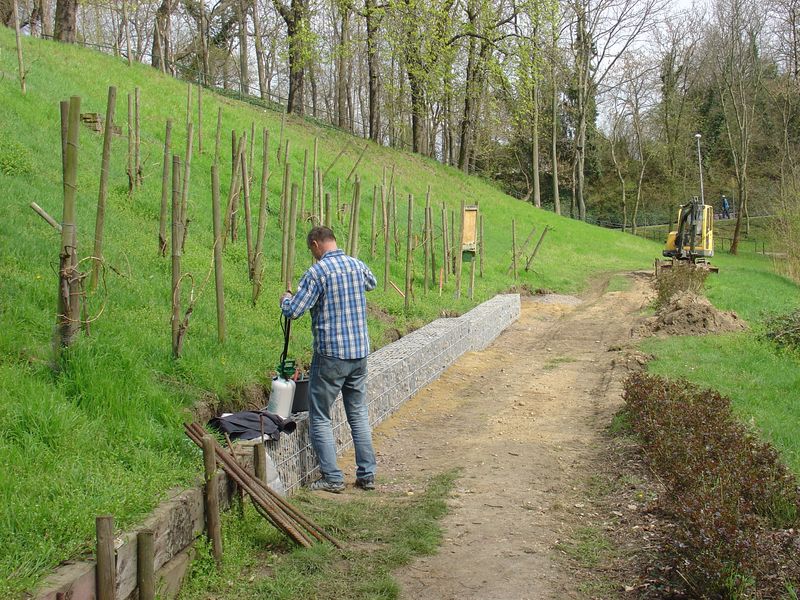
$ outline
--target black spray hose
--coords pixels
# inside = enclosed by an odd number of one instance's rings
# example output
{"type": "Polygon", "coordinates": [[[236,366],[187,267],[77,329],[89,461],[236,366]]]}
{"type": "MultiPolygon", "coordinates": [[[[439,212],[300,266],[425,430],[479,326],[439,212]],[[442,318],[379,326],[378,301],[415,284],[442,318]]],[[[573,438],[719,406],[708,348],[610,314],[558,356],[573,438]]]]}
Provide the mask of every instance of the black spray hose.
{"type": "Polygon", "coordinates": [[[286,360],[288,353],[288,348],[290,336],[291,320],[290,318],[282,314],[281,317],[281,327],[284,334],[284,346],[283,351],[280,358],[280,363],[282,367],[286,360]]]}

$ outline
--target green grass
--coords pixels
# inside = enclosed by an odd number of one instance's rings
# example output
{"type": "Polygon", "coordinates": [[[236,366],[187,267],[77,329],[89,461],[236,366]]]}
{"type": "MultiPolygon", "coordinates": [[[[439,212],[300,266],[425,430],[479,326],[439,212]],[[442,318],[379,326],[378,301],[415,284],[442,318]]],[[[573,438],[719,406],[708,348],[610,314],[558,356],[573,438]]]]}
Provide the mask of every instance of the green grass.
{"type": "Polygon", "coordinates": [[[415,556],[434,553],[443,535],[438,521],[446,512],[446,501],[456,477],[456,472],[446,472],[431,479],[424,493],[412,498],[404,495],[375,494],[369,493],[328,500],[319,495],[305,494],[292,500],[340,540],[345,546],[341,551],[328,544],[318,545],[310,549],[289,548],[285,539],[247,505],[244,520],[231,512],[223,517],[224,566],[221,572],[217,572],[208,546],[202,543],[179,600],[205,599],[210,596],[249,599],[274,598],[284,600],[309,598],[372,599],[391,599],[399,597],[399,587],[392,577],[392,571],[407,563],[415,556]]]}

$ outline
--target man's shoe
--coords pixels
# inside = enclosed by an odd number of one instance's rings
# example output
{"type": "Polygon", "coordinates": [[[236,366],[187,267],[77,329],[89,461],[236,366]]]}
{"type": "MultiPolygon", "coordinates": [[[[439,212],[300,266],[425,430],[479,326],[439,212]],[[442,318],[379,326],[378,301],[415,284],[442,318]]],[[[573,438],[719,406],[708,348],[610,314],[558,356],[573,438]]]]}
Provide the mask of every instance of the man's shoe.
{"type": "Polygon", "coordinates": [[[357,478],[355,482],[355,487],[357,487],[367,491],[376,489],[375,488],[374,478],[357,478]]]}
{"type": "Polygon", "coordinates": [[[338,493],[342,492],[345,488],[344,483],[340,482],[331,482],[323,478],[317,480],[310,484],[309,489],[313,491],[325,491],[333,493],[338,493]]]}

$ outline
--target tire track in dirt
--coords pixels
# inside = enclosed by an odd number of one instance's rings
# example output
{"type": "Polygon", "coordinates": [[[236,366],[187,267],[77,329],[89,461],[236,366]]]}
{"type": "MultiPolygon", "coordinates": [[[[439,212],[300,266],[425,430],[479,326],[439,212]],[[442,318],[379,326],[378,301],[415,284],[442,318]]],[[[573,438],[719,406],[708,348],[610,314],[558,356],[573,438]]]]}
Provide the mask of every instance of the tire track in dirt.
{"type": "Polygon", "coordinates": [[[581,523],[573,506],[581,501],[581,488],[591,476],[614,467],[603,463],[603,432],[621,404],[621,382],[625,371],[617,366],[620,347],[627,344],[648,297],[645,277],[631,275],[631,290],[604,294],[597,288],[577,306],[564,303],[549,304],[523,297],[521,317],[485,351],[466,354],[374,432],[379,461],[379,490],[417,493],[431,475],[457,467],[461,469],[448,515],[443,519],[444,541],[436,555],[418,559],[396,573],[406,599],[538,599],[579,597],[579,583],[554,548],[562,537],[581,523]]]}

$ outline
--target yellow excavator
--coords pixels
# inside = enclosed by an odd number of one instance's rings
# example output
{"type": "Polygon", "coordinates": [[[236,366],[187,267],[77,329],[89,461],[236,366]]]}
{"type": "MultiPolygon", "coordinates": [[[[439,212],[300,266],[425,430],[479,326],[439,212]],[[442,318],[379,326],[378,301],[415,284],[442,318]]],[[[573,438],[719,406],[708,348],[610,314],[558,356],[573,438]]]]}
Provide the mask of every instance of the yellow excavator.
{"type": "Polygon", "coordinates": [[[681,206],[678,211],[678,226],[676,231],[669,232],[662,255],[671,260],[665,261],[657,261],[656,269],[671,267],[675,261],[685,261],[710,270],[716,272],[718,268],[710,266],[710,259],[714,254],[713,224],[714,220],[713,207],[702,202],[696,195],[687,203],[681,206]]]}

